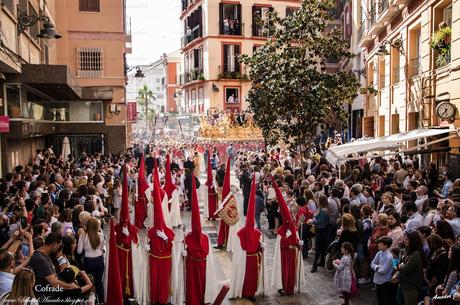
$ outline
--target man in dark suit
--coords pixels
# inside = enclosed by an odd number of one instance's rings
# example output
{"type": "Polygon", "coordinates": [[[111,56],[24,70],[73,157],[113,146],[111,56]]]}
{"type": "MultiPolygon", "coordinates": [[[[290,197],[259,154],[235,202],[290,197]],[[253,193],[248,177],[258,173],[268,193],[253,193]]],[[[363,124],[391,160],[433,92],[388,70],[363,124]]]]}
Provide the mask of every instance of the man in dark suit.
{"type": "Polygon", "coordinates": [[[154,166],[155,159],[154,158],[151,153],[150,155],[150,152],[145,160],[146,170],[147,170],[147,174],[151,174],[153,170],[154,166]]]}
{"type": "MultiPolygon", "coordinates": [[[[189,168],[185,168],[185,175],[184,184],[188,201],[188,207],[189,211],[191,209],[192,191],[192,177],[193,170],[192,172],[189,168]]],[[[200,182],[198,178],[196,176],[195,179],[196,187],[198,190],[200,186],[200,182]]]]}

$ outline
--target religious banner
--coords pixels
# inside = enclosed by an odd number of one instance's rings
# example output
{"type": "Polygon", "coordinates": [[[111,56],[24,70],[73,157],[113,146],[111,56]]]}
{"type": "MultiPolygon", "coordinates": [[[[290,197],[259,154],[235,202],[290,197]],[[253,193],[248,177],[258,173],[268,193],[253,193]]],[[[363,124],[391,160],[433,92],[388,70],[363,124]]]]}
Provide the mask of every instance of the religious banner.
{"type": "Polygon", "coordinates": [[[0,133],[9,133],[10,131],[9,117],[7,116],[0,116],[0,133]]]}
{"type": "Polygon", "coordinates": [[[128,102],[127,105],[127,120],[132,122],[132,121],[136,122],[137,120],[137,103],[135,102],[128,102]]]}

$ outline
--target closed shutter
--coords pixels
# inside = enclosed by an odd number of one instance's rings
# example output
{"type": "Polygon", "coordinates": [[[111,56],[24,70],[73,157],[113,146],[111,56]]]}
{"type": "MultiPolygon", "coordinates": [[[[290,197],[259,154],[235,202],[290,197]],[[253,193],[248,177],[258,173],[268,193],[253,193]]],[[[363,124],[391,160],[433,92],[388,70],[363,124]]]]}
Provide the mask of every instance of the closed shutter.
{"type": "Polygon", "coordinates": [[[219,26],[220,32],[219,32],[221,35],[224,34],[223,27],[223,20],[224,22],[223,15],[223,3],[219,3],[219,26]]]}
{"type": "Polygon", "coordinates": [[[240,64],[238,58],[240,54],[240,46],[238,45],[234,45],[234,54],[233,58],[234,62],[234,70],[232,71],[240,72],[240,64]]]}
{"type": "Polygon", "coordinates": [[[228,59],[228,51],[229,45],[223,45],[223,55],[224,59],[223,57],[224,63],[223,72],[227,72],[229,71],[228,68],[229,64],[228,59]]]}
{"type": "Polygon", "coordinates": [[[258,8],[255,6],[253,6],[252,9],[252,34],[253,36],[257,36],[257,17],[256,19],[258,8]]]}
{"type": "Polygon", "coordinates": [[[241,4],[238,4],[237,7],[237,14],[236,18],[239,22],[238,21],[238,25],[236,29],[236,34],[238,35],[242,35],[241,31],[243,22],[241,12],[241,4]]]}

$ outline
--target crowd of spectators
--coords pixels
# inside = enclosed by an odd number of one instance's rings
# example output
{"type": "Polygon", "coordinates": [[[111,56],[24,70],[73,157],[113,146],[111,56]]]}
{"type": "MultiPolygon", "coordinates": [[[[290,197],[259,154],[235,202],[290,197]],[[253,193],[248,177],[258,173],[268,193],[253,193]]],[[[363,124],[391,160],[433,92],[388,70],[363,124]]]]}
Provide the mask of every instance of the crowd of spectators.
{"type": "Polygon", "coordinates": [[[274,149],[268,153],[252,151],[239,151],[235,161],[244,199],[244,208],[246,210],[252,176],[255,172],[259,197],[257,201],[256,222],[260,229],[261,215],[266,214],[268,222],[268,230],[274,233],[282,221],[270,177],[274,176],[288,204],[299,229],[299,235],[304,242],[302,248],[303,257],[307,258],[312,248],[315,252],[311,265],[312,274],[322,267],[331,270],[337,269],[335,285],[346,305],[355,294],[355,286],[372,285],[377,292],[377,305],[396,304],[455,304],[460,301],[460,179],[454,179],[446,167],[438,172],[434,164],[421,168],[417,158],[396,156],[389,159],[379,158],[348,161],[339,178],[337,171],[318,153],[302,163],[298,155],[279,149],[274,149]],[[350,263],[352,272],[342,272],[346,265],[350,263]],[[302,165],[307,163],[307,171],[302,165]]]}

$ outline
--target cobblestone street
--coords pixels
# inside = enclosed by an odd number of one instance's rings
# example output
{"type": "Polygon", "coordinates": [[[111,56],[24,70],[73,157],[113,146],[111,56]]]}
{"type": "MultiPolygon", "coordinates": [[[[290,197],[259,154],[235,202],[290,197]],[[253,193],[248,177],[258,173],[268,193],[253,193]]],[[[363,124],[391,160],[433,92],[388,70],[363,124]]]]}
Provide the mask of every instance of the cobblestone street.
{"type": "MultiPolygon", "coordinates": [[[[302,288],[300,294],[296,294],[292,297],[286,296],[279,296],[276,291],[271,291],[265,296],[261,296],[257,297],[257,302],[253,303],[245,299],[230,300],[226,299],[223,304],[239,304],[276,305],[280,304],[301,305],[327,305],[340,304],[342,300],[338,296],[333,287],[333,281],[334,273],[327,271],[323,268],[319,268],[317,273],[310,272],[314,252],[310,251],[309,256],[305,261],[305,271],[306,287],[302,288]]],[[[218,251],[213,249],[215,257],[215,272],[220,287],[230,277],[231,265],[231,254],[224,251],[218,251]]],[[[350,301],[350,304],[357,305],[374,304],[376,300],[375,292],[371,291],[371,285],[366,285],[360,288],[360,295],[350,301]]],[[[265,249],[265,253],[267,260],[267,277],[270,278],[272,266],[272,261],[276,239],[269,238],[264,234],[265,249]]],[[[215,245],[218,231],[218,222],[213,222],[202,219],[203,229],[211,238],[213,245],[215,245]]],[[[200,206],[201,211],[203,211],[203,205],[206,201],[206,190],[203,186],[205,181],[202,175],[202,186],[199,190],[200,206]]],[[[190,227],[190,212],[183,212],[183,219],[188,231],[190,227]]],[[[237,195],[237,200],[241,205],[242,199],[242,195],[240,191],[237,195]]],[[[238,185],[236,178],[232,176],[232,184],[238,185]]],[[[177,230],[175,234],[182,235],[182,231],[177,230]]],[[[240,221],[244,222],[244,216],[240,221]]]]}

